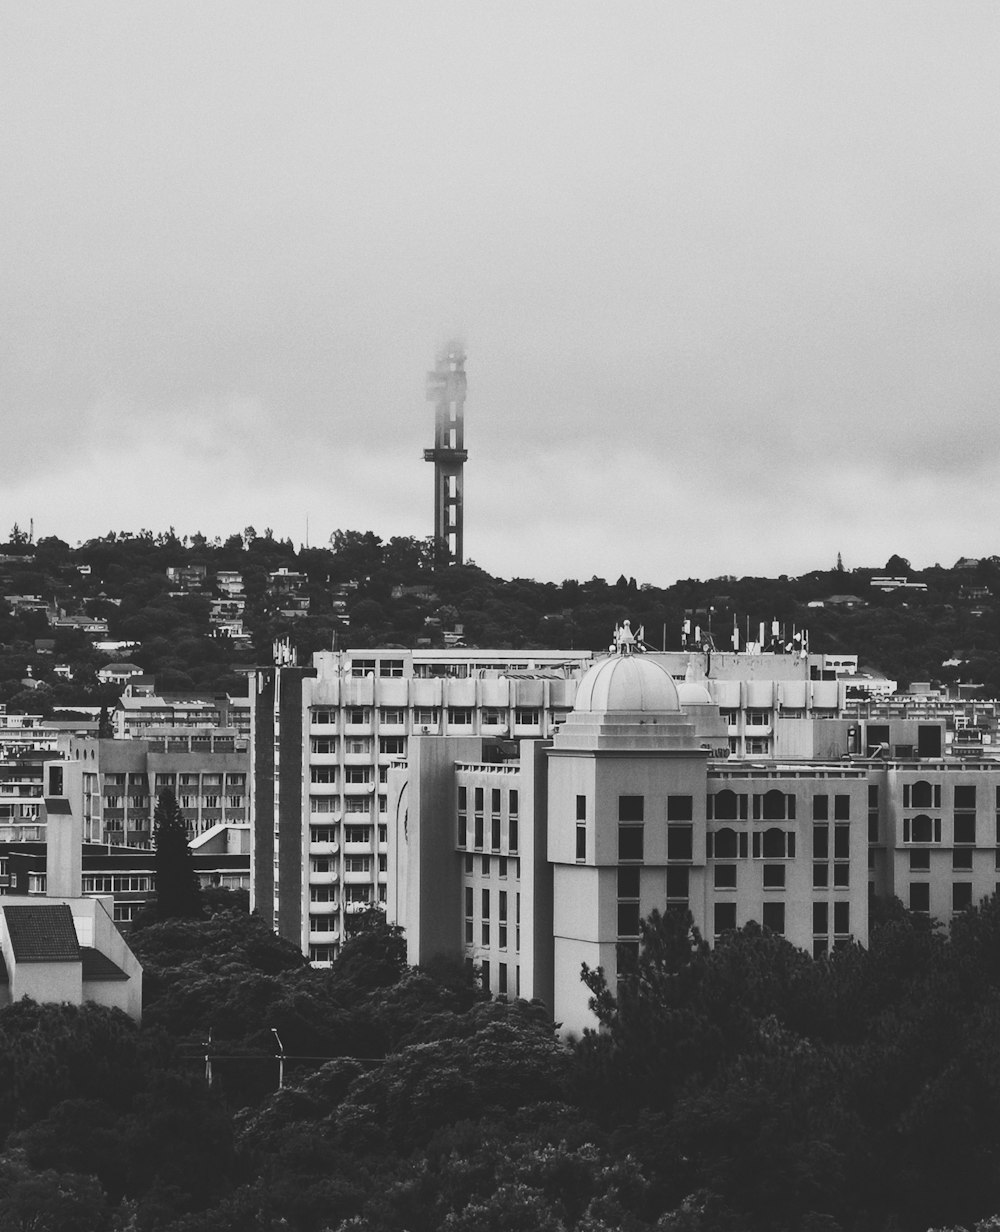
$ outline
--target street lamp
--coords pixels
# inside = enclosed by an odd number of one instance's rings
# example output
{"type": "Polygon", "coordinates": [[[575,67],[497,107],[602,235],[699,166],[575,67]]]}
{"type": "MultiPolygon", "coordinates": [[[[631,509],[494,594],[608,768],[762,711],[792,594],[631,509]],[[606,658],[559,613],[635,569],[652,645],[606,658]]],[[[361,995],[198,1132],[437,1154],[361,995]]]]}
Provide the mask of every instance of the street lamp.
{"type": "Polygon", "coordinates": [[[285,1054],[284,1047],[276,1029],[271,1027],[271,1031],[275,1038],[278,1049],[277,1058],[279,1062],[279,1079],[278,1088],[279,1090],[283,1088],[285,1054]]]}

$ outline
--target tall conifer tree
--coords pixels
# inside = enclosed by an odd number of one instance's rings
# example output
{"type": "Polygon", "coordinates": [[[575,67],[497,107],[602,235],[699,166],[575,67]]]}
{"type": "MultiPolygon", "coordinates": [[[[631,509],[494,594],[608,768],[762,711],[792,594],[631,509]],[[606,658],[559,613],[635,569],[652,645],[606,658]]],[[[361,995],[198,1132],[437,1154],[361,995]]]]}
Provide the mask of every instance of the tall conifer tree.
{"type": "Polygon", "coordinates": [[[203,916],[201,893],[188,843],[186,825],[173,790],[166,788],[159,794],[154,814],[155,866],[157,891],[156,914],[160,919],[181,918],[199,918],[203,916]]]}

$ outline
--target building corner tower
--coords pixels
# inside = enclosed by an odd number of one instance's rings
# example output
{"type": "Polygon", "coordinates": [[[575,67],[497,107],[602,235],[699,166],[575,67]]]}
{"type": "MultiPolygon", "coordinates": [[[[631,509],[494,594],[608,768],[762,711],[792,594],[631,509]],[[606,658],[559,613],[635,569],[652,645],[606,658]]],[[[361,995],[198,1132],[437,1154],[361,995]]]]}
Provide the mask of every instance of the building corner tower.
{"type": "Polygon", "coordinates": [[[437,568],[464,563],[463,486],[463,467],[468,455],[464,445],[464,405],[466,392],[465,359],[464,349],[459,342],[451,342],[439,356],[434,370],[428,374],[426,399],[435,403],[435,434],[434,447],[424,451],[425,461],[434,462],[434,555],[437,568]]]}

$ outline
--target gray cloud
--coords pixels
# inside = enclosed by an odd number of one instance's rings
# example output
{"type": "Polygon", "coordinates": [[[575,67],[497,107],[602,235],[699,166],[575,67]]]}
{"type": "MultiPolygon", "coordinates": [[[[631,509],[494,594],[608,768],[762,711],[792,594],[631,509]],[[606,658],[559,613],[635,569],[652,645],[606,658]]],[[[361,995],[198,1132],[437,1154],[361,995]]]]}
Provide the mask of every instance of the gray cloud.
{"type": "Polygon", "coordinates": [[[9,476],[0,494],[0,525],[29,518],[70,540],[126,524],[227,531],[251,522],[303,539],[305,523],[423,534],[430,529],[430,470],[420,458],[432,430],[421,382],[442,339],[461,328],[469,348],[467,539],[472,556],[492,571],[549,576],[631,573],[655,582],[686,574],[804,571],[837,555],[860,564],[899,551],[919,562],[994,551],[998,285],[997,9],[991,4],[654,4],[362,5],[15,3],[0,30],[3,185],[0,393],[9,476]],[[162,469],[157,485],[134,477],[162,469]]]}

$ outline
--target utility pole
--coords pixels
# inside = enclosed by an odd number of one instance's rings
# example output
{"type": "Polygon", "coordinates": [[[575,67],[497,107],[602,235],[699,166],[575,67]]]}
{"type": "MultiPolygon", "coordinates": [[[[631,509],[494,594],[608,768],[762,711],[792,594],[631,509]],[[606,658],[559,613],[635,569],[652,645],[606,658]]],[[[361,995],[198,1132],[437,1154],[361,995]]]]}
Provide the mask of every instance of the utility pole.
{"type": "Polygon", "coordinates": [[[284,1082],[284,1073],[285,1053],[282,1042],[275,1027],[270,1029],[275,1038],[279,1050],[276,1055],[279,1063],[279,1074],[278,1089],[282,1090],[284,1082]]]}

